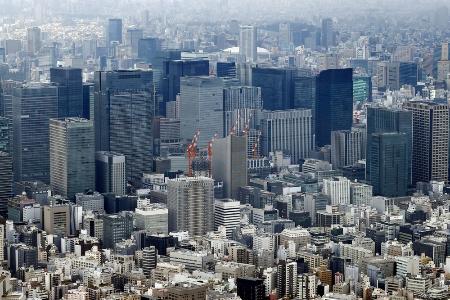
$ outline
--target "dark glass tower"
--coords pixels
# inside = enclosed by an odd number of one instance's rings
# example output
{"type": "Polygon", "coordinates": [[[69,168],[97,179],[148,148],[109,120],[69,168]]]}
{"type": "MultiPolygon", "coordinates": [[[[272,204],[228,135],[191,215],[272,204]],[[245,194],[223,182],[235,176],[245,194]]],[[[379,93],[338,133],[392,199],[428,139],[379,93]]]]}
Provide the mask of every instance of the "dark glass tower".
{"type": "Polygon", "coordinates": [[[58,112],[58,88],[54,86],[43,84],[30,84],[22,87],[15,88],[13,91],[12,101],[13,131],[13,159],[14,181],[42,181],[48,184],[50,167],[49,156],[49,118],[57,118],[58,112]]]}
{"type": "Polygon", "coordinates": [[[152,124],[154,105],[152,75],[151,71],[134,70],[136,71],[119,71],[95,72],[94,109],[95,113],[94,118],[96,146],[96,151],[111,151],[126,155],[126,168],[127,180],[139,185],[143,173],[151,172],[152,168],[153,145],[152,124]]]}
{"type": "Polygon", "coordinates": [[[58,86],[58,118],[75,117],[79,117],[83,116],[83,93],[82,70],[77,68],[50,68],[50,81],[58,86]]]}
{"type": "Polygon", "coordinates": [[[217,62],[216,73],[217,73],[217,77],[236,77],[237,73],[236,69],[236,65],[235,62],[217,62]]]}
{"type": "Polygon", "coordinates": [[[351,67],[346,69],[331,69],[320,72],[317,78],[316,85],[315,122],[316,143],[319,147],[331,144],[331,131],[344,130],[350,130],[352,126],[353,112],[353,92],[352,71],[351,67]]]}
{"type": "Polygon", "coordinates": [[[263,105],[263,109],[270,110],[283,110],[293,108],[294,91],[293,78],[296,73],[296,69],[277,68],[257,67],[252,69],[252,85],[261,88],[261,92],[263,105]]]}
{"type": "Polygon", "coordinates": [[[165,103],[169,101],[176,101],[176,95],[180,93],[180,78],[184,76],[209,76],[209,60],[170,60],[164,62],[163,79],[163,92],[164,105],[160,109],[160,113],[165,116],[165,103]]]}
{"type": "Polygon", "coordinates": [[[370,181],[373,187],[374,194],[389,197],[406,196],[409,181],[408,172],[408,159],[409,155],[408,138],[407,134],[391,132],[392,133],[374,133],[371,137],[367,155],[369,159],[370,163],[367,167],[371,174],[370,181]]]}
{"type": "MultiPolygon", "coordinates": [[[[370,151],[372,135],[376,133],[387,133],[391,132],[398,133],[403,133],[406,135],[408,152],[407,150],[408,178],[408,182],[411,183],[411,162],[412,140],[412,113],[403,109],[390,109],[382,107],[367,107],[367,151],[370,151]]],[[[370,168],[366,168],[366,178],[370,183],[372,179],[370,168]]],[[[371,156],[367,154],[366,161],[366,166],[370,165],[371,156]]]]}

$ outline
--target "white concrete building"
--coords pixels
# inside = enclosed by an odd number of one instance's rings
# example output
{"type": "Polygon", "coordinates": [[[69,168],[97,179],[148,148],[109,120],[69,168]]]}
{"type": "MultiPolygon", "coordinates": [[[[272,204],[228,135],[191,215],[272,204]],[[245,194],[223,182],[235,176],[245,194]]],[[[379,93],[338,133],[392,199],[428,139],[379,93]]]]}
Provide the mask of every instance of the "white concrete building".
{"type": "Polygon", "coordinates": [[[137,228],[141,230],[145,230],[154,233],[159,233],[168,234],[168,211],[167,206],[163,204],[156,203],[149,206],[145,206],[141,208],[136,208],[135,213],[135,224],[137,228]]]}
{"type": "Polygon", "coordinates": [[[350,204],[350,182],[347,178],[338,176],[339,177],[335,177],[323,180],[323,193],[329,196],[331,200],[331,205],[346,204],[350,204]]]}

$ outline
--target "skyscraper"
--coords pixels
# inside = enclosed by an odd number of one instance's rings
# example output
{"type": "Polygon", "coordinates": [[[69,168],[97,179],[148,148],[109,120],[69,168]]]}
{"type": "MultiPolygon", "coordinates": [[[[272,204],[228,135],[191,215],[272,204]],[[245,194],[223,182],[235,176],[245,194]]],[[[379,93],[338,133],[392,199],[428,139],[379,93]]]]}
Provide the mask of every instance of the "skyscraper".
{"type": "Polygon", "coordinates": [[[49,144],[49,118],[57,118],[58,112],[58,94],[57,87],[45,84],[29,84],[13,89],[12,113],[13,117],[13,159],[14,181],[42,181],[48,184],[50,179],[49,144]]]}
{"type": "MultiPolygon", "coordinates": [[[[195,60],[169,60],[164,62],[163,77],[163,85],[162,92],[163,98],[165,103],[169,101],[175,101],[177,96],[180,92],[180,84],[181,77],[186,76],[209,76],[209,60],[197,59],[195,60]]],[[[165,111],[161,110],[161,108],[165,108],[165,105],[161,105],[160,109],[160,114],[166,116],[165,111]]]]}
{"type": "Polygon", "coordinates": [[[260,114],[262,108],[261,93],[261,89],[257,87],[245,86],[230,86],[232,87],[225,88],[223,92],[224,102],[224,130],[223,134],[224,136],[228,135],[233,127],[235,132],[239,133],[245,131],[247,124],[251,127],[247,129],[257,128],[258,115],[260,114]]]}
{"type": "Polygon", "coordinates": [[[373,187],[373,191],[375,195],[379,195],[387,197],[396,197],[406,195],[408,186],[410,180],[408,176],[409,164],[409,143],[407,133],[391,132],[387,133],[375,133],[371,135],[371,140],[367,150],[367,156],[369,163],[366,168],[370,177],[370,182],[373,187]]]}
{"type": "MultiPolygon", "coordinates": [[[[406,135],[408,151],[407,152],[408,178],[409,178],[408,183],[411,183],[411,173],[412,129],[412,113],[404,109],[391,109],[383,107],[367,107],[367,124],[366,128],[367,132],[367,153],[369,153],[369,149],[371,145],[372,134],[377,133],[387,133],[391,132],[398,133],[405,133],[406,135]]],[[[371,183],[371,169],[367,167],[366,170],[366,179],[371,183]]],[[[367,154],[366,159],[366,166],[370,166],[371,155],[367,154]]]]}
{"type": "Polygon", "coordinates": [[[118,153],[102,151],[98,151],[95,156],[96,168],[96,190],[102,193],[113,193],[116,195],[126,195],[126,160],[124,155],[118,153]]]}
{"type": "Polygon", "coordinates": [[[326,18],[322,20],[322,29],[321,33],[322,41],[322,45],[324,48],[328,48],[334,46],[335,46],[336,40],[334,35],[333,26],[333,20],[330,18],[326,18]]]}
{"type": "Polygon", "coordinates": [[[50,82],[58,84],[58,118],[75,117],[81,117],[83,114],[83,93],[82,70],[77,68],[50,68],[50,82]]]}
{"type": "Polygon", "coordinates": [[[199,148],[203,148],[207,146],[208,142],[213,138],[215,134],[222,136],[223,130],[223,82],[221,78],[211,77],[181,77],[181,92],[180,115],[181,138],[185,141],[190,141],[198,129],[200,131],[200,135],[198,143],[199,148]]]}
{"type": "Polygon", "coordinates": [[[135,58],[138,56],[139,42],[143,37],[143,30],[138,28],[128,28],[126,34],[126,43],[130,50],[131,56],[135,58]]]}
{"type": "Polygon", "coordinates": [[[26,35],[27,41],[27,50],[30,55],[34,55],[40,50],[42,46],[41,35],[41,29],[38,27],[27,28],[27,37],[26,35]]]}
{"type": "Polygon", "coordinates": [[[347,130],[331,131],[331,161],[334,169],[340,168],[346,166],[350,166],[354,164],[365,157],[365,151],[366,145],[365,130],[354,128],[351,130],[347,130]]]}
{"type": "Polygon", "coordinates": [[[8,210],[8,201],[13,195],[13,179],[12,158],[10,153],[0,151],[0,215],[6,218],[8,210]]]}
{"type": "Polygon", "coordinates": [[[2,117],[0,117],[0,151],[5,152],[11,154],[12,148],[11,142],[12,140],[12,129],[11,122],[8,118],[2,117]]]}
{"type": "Polygon", "coordinates": [[[47,205],[42,208],[42,215],[43,229],[49,234],[59,235],[60,237],[69,236],[70,232],[70,206],[67,204],[59,204],[55,205],[47,205]]]}
{"type": "Polygon", "coordinates": [[[413,183],[422,182],[428,182],[432,180],[448,182],[448,172],[449,118],[448,105],[434,102],[424,101],[412,101],[404,103],[404,108],[412,112],[413,131],[412,140],[412,179],[413,183]]]}
{"type": "Polygon", "coordinates": [[[74,199],[76,193],[81,193],[88,189],[95,190],[95,157],[94,130],[92,121],[79,118],[68,118],[64,119],[50,119],[50,182],[52,190],[57,194],[61,195],[70,199],[74,199]]]}
{"type": "Polygon", "coordinates": [[[331,131],[342,130],[350,130],[352,126],[353,112],[353,94],[352,69],[332,69],[323,71],[318,75],[316,85],[315,125],[316,137],[316,144],[320,147],[331,144],[331,131]]]}
{"type": "Polygon", "coordinates": [[[211,165],[212,175],[213,178],[218,181],[223,181],[224,193],[224,197],[236,199],[238,198],[239,188],[247,185],[247,138],[244,136],[228,135],[227,137],[220,139],[216,139],[213,143],[212,153],[213,153],[211,165]]]}
{"type": "Polygon", "coordinates": [[[161,49],[161,43],[160,39],[156,38],[148,37],[146,38],[140,39],[138,42],[138,57],[139,59],[143,59],[146,63],[150,63],[153,64],[153,61],[157,54],[161,49]]]}
{"type": "Polygon", "coordinates": [[[114,248],[116,243],[120,242],[124,239],[129,239],[133,230],[133,212],[123,211],[117,214],[112,214],[102,215],[103,223],[103,248],[114,248]]]}
{"type": "Polygon", "coordinates": [[[205,233],[214,229],[214,180],[206,177],[182,177],[175,179],[169,180],[167,184],[168,197],[167,201],[169,212],[169,231],[188,231],[191,236],[195,236],[204,235],[205,233]]]}
{"type": "Polygon", "coordinates": [[[216,199],[214,206],[214,228],[217,232],[219,226],[224,226],[226,230],[226,234],[227,238],[232,238],[234,230],[240,226],[240,202],[235,200],[229,199],[216,199]]]}
{"type": "Polygon", "coordinates": [[[152,124],[154,107],[152,71],[133,70],[135,71],[112,71],[95,73],[95,125],[96,151],[109,151],[123,154],[126,158],[126,172],[127,180],[139,185],[143,173],[149,173],[152,169],[153,141],[152,132],[152,124]]]}
{"type": "Polygon", "coordinates": [[[271,152],[281,150],[287,154],[290,155],[293,162],[297,163],[300,159],[307,158],[313,148],[313,141],[311,123],[312,119],[311,110],[305,109],[292,109],[294,110],[272,111],[265,111],[261,122],[262,132],[262,142],[263,154],[267,155],[271,152]]]}
{"type": "Polygon", "coordinates": [[[242,61],[247,62],[257,62],[257,28],[254,26],[240,26],[239,45],[239,53],[242,61]]]}
{"type": "Polygon", "coordinates": [[[106,32],[106,39],[107,47],[110,47],[112,42],[117,42],[122,45],[122,19],[109,19],[108,22],[106,32]]]}
{"type": "Polygon", "coordinates": [[[216,71],[217,77],[231,77],[233,78],[237,76],[236,63],[234,62],[217,62],[216,67],[216,71]]]}
{"type": "Polygon", "coordinates": [[[294,88],[293,79],[296,74],[296,70],[287,68],[261,67],[254,67],[252,70],[252,86],[259,87],[261,88],[261,96],[264,109],[271,110],[283,110],[293,108],[294,94],[294,88]]]}
{"type": "Polygon", "coordinates": [[[334,178],[324,179],[323,182],[323,193],[329,196],[331,200],[331,205],[346,204],[350,204],[350,182],[347,178],[343,177],[332,177],[334,178]]]}

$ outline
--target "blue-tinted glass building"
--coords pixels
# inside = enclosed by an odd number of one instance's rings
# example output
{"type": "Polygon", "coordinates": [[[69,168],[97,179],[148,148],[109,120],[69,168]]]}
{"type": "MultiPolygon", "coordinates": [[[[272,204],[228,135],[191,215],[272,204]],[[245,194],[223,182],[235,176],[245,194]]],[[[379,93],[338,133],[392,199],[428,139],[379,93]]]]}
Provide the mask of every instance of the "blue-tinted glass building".
{"type": "Polygon", "coordinates": [[[58,118],[75,117],[83,117],[83,93],[82,70],[78,68],[50,68],[50,81],[58,86],[58,118]]]}
{"type": "Polygon", "coordinates": [[[127,180],[139,185],[143,173],[149,173],[152,169],[153,143],[152,123],[154,108],[152,71],[132,70],[134,71],[119,71],[95,72],[94,115],[96,151],[109,151],[126,155],[126,170],[127,180]]]}
{"type": "Polygon", "coordinates": [[[350,130],[352,126],[353,110],[353,84],[352,77],[353,73],[351,68],[345,69],[331,69],[323,71],[317,76],[316,87],[315,112],[315,123],[316,143],[319,147],[331,144],[331,131],[342,130],[350,130]]]}
{"type": "Polygon", "coordinates": [[[261,93],[263,105],[263,109],[270,110],[283,110],[293,108],[294,88],[293,79],[296,73],[296,69],[265,67],[256,67],[252,69],[252,85],[261,88],[261,93]]]}
{"type": "MultiPolygon", "coordinates": [[[[408,151],[407,150],[408,173],[409,182],[411,182],[411,167],[412,135],[412,113],[403,109],[390,109],[383,107],[368,107],[367,110],[367,151],[369,151],[371,143],[372,135],[378,133],[387,133],[391,132],[398,133],[403,133],[406,135],[408,151]]],[[[366,179],[371,183],[371,169],[366,167],[366,179]]],[[[367,154],[366,161],[366,165],[369,167],[371,156],[367,154]]]]}
{"type": "Polygon", "coordinates": [[[217,77],[236,77],[237,73],[236,69],[236,65],[235,62],[217,62],[217,63],[216,69],[217,77]]]}
{"type": "Polygon", "coordinates": [[[374,194],[389,197],[406,196],[409,181],[408,172],[409,164],[408,159],[409,155],[408,138],[407,134],[392,132],[390,133],[378,133],[372,134],[367,154],[370,162],[367,166],[370,176],[370,182],[373,187],[374,194]]]}
{"type": "Polygon", "coordinates": [[[160,106],[160,114],[165,116],[165,103],[169,101],[175,101],[177,96],[180,92],[180,81],[181,77],[186,76],[209,76],[209,61],[200,59],[201,60],[169,60],[164,62],[163,77],[163,84],[162,93],[164,102],[162,106],[160,106]]]}

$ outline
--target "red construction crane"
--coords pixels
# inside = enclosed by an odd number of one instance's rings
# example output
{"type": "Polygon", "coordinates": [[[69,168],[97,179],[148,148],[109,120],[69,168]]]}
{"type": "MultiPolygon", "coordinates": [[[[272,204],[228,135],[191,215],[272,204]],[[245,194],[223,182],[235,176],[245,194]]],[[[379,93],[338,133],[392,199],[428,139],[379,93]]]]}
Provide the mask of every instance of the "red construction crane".
{"type": "Polygon", "coordinates": [[[187,148],[188,164],[188,176],[191,177],[193,176],[192,167],[192,163],[195,158],[197,155],[197,144],[200,133],[200,132],[198,129],[196,133],[195,133],[193,138],[191,142],[188,146],[187,148]]]}

